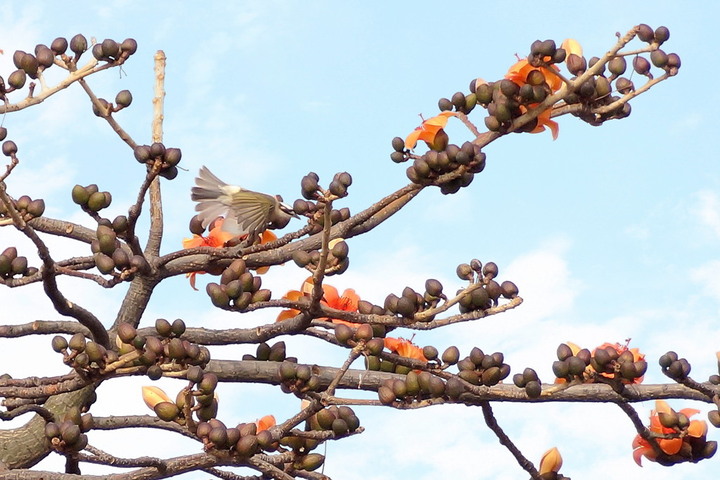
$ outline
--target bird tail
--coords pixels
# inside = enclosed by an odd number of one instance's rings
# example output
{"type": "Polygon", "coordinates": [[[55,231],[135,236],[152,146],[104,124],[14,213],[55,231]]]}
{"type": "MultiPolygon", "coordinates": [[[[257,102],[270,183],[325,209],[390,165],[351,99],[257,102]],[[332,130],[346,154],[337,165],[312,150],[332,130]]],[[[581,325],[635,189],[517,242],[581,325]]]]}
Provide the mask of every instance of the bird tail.
{"type": "Polygon", "coordinates": [[[202,166],[195,180],[197,186],[191,188],[191,200],[198,202],[195,209],[198,211],[198,217],[201,221],[203,227],[207,227],[210,223],[218,217],[226,214],[229,205],[224,203],[222,198],[225,194],[222,188],[228,185],[216,176],[206,167],[202,166]]]}
{"type": "Polygon", "coordinates": [[[222,187],[228,186],[227,184],[214,175],[207,167],[202,166],[195,180],[197,186],[193,187],[191,191],[191,199],[195,201],[210,200],[216,199],[224,194],[222,187]]]}

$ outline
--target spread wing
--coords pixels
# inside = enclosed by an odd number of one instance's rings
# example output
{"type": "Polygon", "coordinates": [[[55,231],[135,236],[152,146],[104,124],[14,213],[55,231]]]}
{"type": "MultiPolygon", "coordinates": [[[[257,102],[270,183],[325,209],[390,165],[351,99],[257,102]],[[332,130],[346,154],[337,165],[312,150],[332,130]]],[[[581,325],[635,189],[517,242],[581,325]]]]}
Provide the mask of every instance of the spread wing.
{"type": "Polygon", "coordinates": [[[231,204],[227,215],[236,221],[240,231],[239,234],[246,233],[252,236],[259,234],[266,229],[269,222],[271,212],[276,208],[277,200],[270,195],[244,190],[232,192],[231,199],[231,204]]]}

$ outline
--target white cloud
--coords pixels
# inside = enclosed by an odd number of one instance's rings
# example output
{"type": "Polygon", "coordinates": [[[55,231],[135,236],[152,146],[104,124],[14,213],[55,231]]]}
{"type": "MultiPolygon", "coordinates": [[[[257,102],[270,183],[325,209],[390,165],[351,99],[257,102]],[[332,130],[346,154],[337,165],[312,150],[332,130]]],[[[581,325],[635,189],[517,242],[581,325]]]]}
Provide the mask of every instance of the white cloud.
{"type": "Polygon", "coordinates": [[[690,272],[690,279],[699,285],[701,290],[705,295],[709,296],[717,301],[720,301],[720,260],[713,260],[702,265],[692,269],[690,272]]]}
{"type": "Polygon", "coordinates": [[[701,223],[710,230],[715,237],[720,238],[720,198],[714,191],[704,190],[697,193],[697,205],[694,211],[695,214],[701,223]]]}

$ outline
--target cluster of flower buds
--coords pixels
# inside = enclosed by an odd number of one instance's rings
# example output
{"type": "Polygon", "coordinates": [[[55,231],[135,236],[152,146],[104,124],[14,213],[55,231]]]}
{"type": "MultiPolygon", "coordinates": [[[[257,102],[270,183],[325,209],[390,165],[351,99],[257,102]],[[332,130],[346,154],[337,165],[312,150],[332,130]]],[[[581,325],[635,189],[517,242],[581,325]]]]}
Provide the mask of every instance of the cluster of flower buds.
{"type": "Polygon", "coordinates": [[[623,383],[640,383],[647,369],[648,365],[643,356],[637,349],[631,349],[619,345],[605,344],[593,350],[590,362],[590,366],[596,372],[604,377],[617,380],[623,383]]]}
{"type": "Polygon", "coordinates": [[[559,345],[557,351],[558,360],[554,362],[552,367],[558,382],[577,380],[587,383],[599,381],[614,381],[626,384],[641,383],[647,368],[647,363],[644,359],[644,355],[635,348],[629,348],[625,345],[606,343],[591,351],[568,342],[559,345]]]}
{"type": "Polygon", "coordinates": [[[244,260],[240,259],[236,259],[222,272],[219,284],[212,282],[207,284],[206,291],[214,305],[224,309],[243,310],[247,308],[250,304],[270,300],[271,296],[271,291],[267,289],[262,289],[262,280],[260,276],[252,274],[248,269],[244,260]]]}
{"type": "Polygon", "coordinates": [[[344,323],[340,323],[335,326],[334,335],[339,344],[354,347],[360,342],[365,342],[365,347],[371,355],[378,355],[384,347],[384,342],[382,338],[377,336],[373,326],[366,324],[358,324],[353,327],[344,323]]]}
{"type": "Polygon", "coordinates": [[[525,389],[526,395],[530,398],[538,398],[542,392],[542,385],[536,372],[534,369],[528,367],[524,369],[522,373],[516,373],[513,377],[513,382],[517,387],[525,389]]]}
{"type": "Polygon", "coordinates": [[[106,219],[101,219],[96,229],[96,238],[91,243],[91,249],[97,269],[103,274],[111,274],[125,278],[132,278],[136,273],[145,274],[150,272],[150,265],[142,254],[132,254],[128,246],[120,241],[127,230],[128,224],[127,216],[119,215],[111,222],[106,219]]]}
{"type": "Polygon", "coordinates": [[[101,42],[94,45],[93,44],[92,53],[95,58],[100,61],[112,62],[122,58],[126,58],[136,52],[137,48],[137,43],[134,39],[130,38],[120,43],[112,39],[105,39],[101,42]]]}
{"type": "Polygon", "coordinates": [[[510,366],[504,362],[504,355],[500,352],[495,352],[491,354],[485,354],[479,347],[474,347],[468,356],[460,360],[457,364],[458,370],[458,377],[474,385],[494,386],[504,379],[510,374],[510,366]]]}
{"type": "MultiPolygon", "coordinates": [[[[319,411],[308,419],[307,424],[308,431],[333,431],[335,438],[343,436],[356,431],[360,426],[360,421],[353,409],[347,406],[337,406],[333,405],[319,411]]],[[[308,449],[311,450],[314,446],[308,449]]]]}
{"type": "Polygon", "coordinates": [[[53,350],[63,355],[63,362],[74,369],[82,371],[86,373],[102,371],[108,364],[118,361],[119,357],[118,353],[112,350],[107,350],[104,346],[92,341],[87,341],[85,337],[82,333],[76,333],[68,341],[64,336],[54,336],[51,342],[53,350]]]}
{"type": "Polygon", "coordinates": [[[112,197],[110,193],[106,191],[99,191],[99,187],[95,184],[91,184],[84,187],[80,185],[75,185],[72,190],[71,194],[73,202],[81,206],[85,210],[91,212],[97,212],[109,206],[112,201],[112,197]]]}
{"type": "Polygon", "coordinates": [[[196,434],[204,443],[206,450],[227,450],[243,458],[249,457],[257,453],[261,450],[273,449],[273,441],[272,436],[268,430],[258,431],[257,423],[241,423],[234,427],[226,427],[224,423],[217,419],[212,419],[198,424],[196,434]]]}
{"type": "MultiPolygon", "coordinates": [[[[34,54],[18,50],[13,53],[13,63],[17,69],[10,74],[7,80],[7,86],[0,76],[0,98],[4,98],[5,94],[24,87],[28,77],[35,80],[45,70],[53,66],[57,56],[67,66],[71,64],[76,64],[81,55],[88,49],[88,41],[83,35],[77,34],[69,41],[63,37],[56,38],[49,47],[43,44],[35,45],[34,54]],[[70,58],[66,54],[68,47],[74,53],[74,57],[70,58]]],[[[137,43],[133,38],[129,38],[120,43],[108,38],[92,47],[92,53],[96,59],[108,62],[122,63],[137,50],[137,43]]]]}
{"type": "Polygon", "coordinates": [[[182,154],[180,149],[171,147],[166,149],[164,143],[156,142],[151,145],[139,145],[134,148],[134,155],[138,163],[145,164],[148,170],[154,168],[157,162],[160,162],[158,174],[166,179],[171,180],[177,177],[178,171],[177,166],[181,160],[182,154]]]}
{"type": "Polygon", "coordinates": [[[465,167],[464,171],[459,176],[446,181],[439,184],[442,194],[449,194],[455,193],[472,182],[475,174],[484,171],[486,160],[486,154],[481,151],[480,147],[470,142],[466,142],[461,146],[448,143],[447,135],[441,128],[433,139],[432,149],[420,156],[411,155],[404,140],[399,137],[393,138],[392,143],[394,151],[391,155],[391,159],[397,163],[404,162],[414,157],[413,165],[409,166],[406,171],[407,177],[414,183],[422,185],[438,184],[438,179],[442,175],[455,171],[461,167],[465,167]]]}
{"type": "Polygon", "coordinates": [[[578,379],[584,381],[586,369],[590,363],[591,353],[587,348],[580,349],[574,352],[572,348],[564,343],[558,346],[557,351],[557,356],[558,360],[553,362],[552,367],[553,372],[558,379],[562,379],[568,381],[578,379]]]}
{"type": "Polygon", "coordinates": [[[346,172],[340,172],[335,174],[326,191],[321,188],[319,184],[319,177],[315,172],[311,172],[302,178],[301,183],[301,195],[307,200],[317,200],[329,194],[337,198],[342,198],[347,196],[347,189],[352,183],[352,178],[350,174],[346,172]]]}
{"type": "Polygon", "coordinates": [[[458,389],[460,388],[464,391],[463,384],[456,379],[448,380],[447,384],[443,379],[434,375],[427,371],[409,371],[404,379],[386,379],[378,389],[378,395],[380,402],[386,405],[392,405],[398,403],[408,403],[419,400],[430,398],[438,398],[449,397],[452,389],[452,394],[459,396],[458,389]]]}
{"type": "Polygon", "coordinates": [[[287,354],[286,345],[284,341],[279,341],[272,345],[265,342],[259,343],[256,349],[255,355],[249,354],[245,354],[242,356],[242,360],[255,361],[262,361],[281,362],[286,361],[294,363],[298,361],[296,357],[288,357],[287,354]]]}
{"type": "Polygon", "coordinates": [[[91,104],[94,115],[101,117],[106,117],[127,107],[132,103],[132,93],[128,90],[121,90],[116,96],[114,105],[103,98],[98,98],[96,103],[91,104]]]}
{"type": "Polygon", "coordinates": [[[160,420],[177,423],[181,425],[187,425],[189,417],[194,414],[198,422],[206,422],[216,417],[218,408],[218,399],[215,393],[218,383],[218,377],[212,373],[205,373],[200,366],[192,365],[187,368],[186,377],[190,383],[189,386],[179,391],[174,402],[160,387],[144,386],[142,390],[143,399],[148,407],[152,409],[160,420]]]}
{"type": "Polygon", "coordinates": [[[37,268],[28,266],[28,259],[24,256],[18,256],[16,247],[7,247],[0,255],[0,278],[5,279],[10,279],[16,276],[30,276],[35,274],[39,271],[37,268]]]}
{"type": "MultiPolygon", "coordinates": [[[[326,202],[347,196],[347,189],[352,183],[352,178],[349,173],[343,172],[335,174],[326,191],[319,184],[319,176],[314,172],[310,172],[301,179],[301,193],[303,198],[295,200],[292,205],[294,213],[310,218],[311,234],[319,233],[323,229],[325,222],[324,210],[326,202]]],[[[342,209],[330,209],[330,224],[334,225],[349,218],[351,212],[346,206],[342,209]]],[[[308,259],[302,258],[301,263],[308,259]]]]}
{"type": "Polygon", "coordinates": [[[687,378],[691,370],[691,366],[685,358],[678,358],[677,352],[669,351],[660,357],[659,362],[663,373],[674,380],[683,380],[687,378]]]}
{"type": "Polygon", "coordinates": [[[147,375],[154,380],[160,378],[165,368],[175,369],[184,365],[196,365],[204,367],[210,359],[209,349],[179,338],[185,331],[185,324],[180,318],[171,323],[164,319],[158,319],[155,324],[157,335],[141,336],[132,325],[124,323],[119,326],[117,332],[117,350],[107,349],[102,345],[95,342],[86,340],[82,333],[76,333],[68,340],[62,336],[55,336],[52,340],[52,349],[62,354],[64,363],[76,369],[89,373],[102,374],[108,365],[122,361],[128,366],[146,367],[147,375]]]}
{"type": "MultiPolygon", "coordinates": [[[[404,288],[400,296],[391,293],[386,298],[384,304],[385,315],[398,315],[407,319],[414,319],[416,314],[418,313],[437,306],[440,300],[446,298],[442,291],[443,288],[442,283],[435,279],[428,279],[425,284],[425,290],[422,294],[416,291],[409,286],[404,288]]],[[[434,319],[434,315],[420,316],[419,321],[429,322],[434,319]]]]}
{"type": "Polygon", "coordinates": [[[288,393],[301,394],[310,391],[318,391],[321,387],[320,377],[316,375],[311,366],[297,363],[296,361],[284,360],[280,365],[278,369],[278,376],[281,383],[281,388],[284,393],[288,393]]]}
{"type": "MultiPolygon", "coordinates": [[[[477,310],[484,310],[498,305],[501,296],[507,299],[511,299],[517,296],[519,291],[517,286],[513,282],[506,280],[499,284],[495,279],[499,272],[498,266],[493,262],[487,262],[484,266],[478,259],[474,259],[469,263],[462,263],[456,268],[456,273],[460,279],[469,281],[472,284],[477,285],[477,287],[468,292],[460,298],[459,304],[460,312],[465,313],[477,310]]],[[[457,294],[461,294],[462,290],[458,290],[457,294]]]]}
{"type": "MultiPolygon", "coordinates": [[[[330,241],[328,245],[329,249],[329,254],[327,258],[325,269],[325,274],[329,276],[344,273],[349,266],[349,246],[342,238],[337,238],[330,241]]],[[[320,259],[320,252],[316,250],[307,251],[299,250],[292,254],[293,261],[300,267],[313,271],[318,267],[320,259]]],[[[339,220],[349,218],[349,210],[343,209],[341,210],[347,210],[347,217],[340,216],[339,220]]],[[[332,210],[332,212],[342,212],[338,210],[332,210]]],[[[302,199],[297,201],[304,202],[302,199]]]]}
{"type": "MultiPolygon", "coordinates": [[[[42,216],[45,210],[45,203],[43,199],[33,199],[27,195],[23,195],[14,201],[14,209],[23,219],[27,221],[33,218],[42,216]]],[[[6,217],[10,216],[6,206],[0,202],[0,218],[6,217]]]]}
{"type": "Polygon", "coordinates": [[[54,450],[60,453],[75,453],[84,449],[88,443],[88,439],[86,433],[94,427],[94,421],[91,413],[81,414],[77,407],[72,407],[66,413],[62,421],[58,423],[54,422],[48,422],[45,426],[45,436],[54,450]]]}

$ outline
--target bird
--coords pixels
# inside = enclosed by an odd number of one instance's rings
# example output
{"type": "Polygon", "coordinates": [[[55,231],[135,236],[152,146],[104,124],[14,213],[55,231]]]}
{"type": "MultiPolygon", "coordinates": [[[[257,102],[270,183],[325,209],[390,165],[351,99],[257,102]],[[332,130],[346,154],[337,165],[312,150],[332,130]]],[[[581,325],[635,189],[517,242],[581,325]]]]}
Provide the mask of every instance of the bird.
{"type": "Polygon", "coordinates": [[[205,228],[221,215],[225,218],[222,225],[222,230],[241,236],[246,234],[252,243],[267,229],[281,229],[288,225],[291,218],[299,218],[290,206],[282,202],[282,197],[252,191],[236,185],[230,185],[220,179],[209,170],[206,166],[202,166],[195,180],[196,185],[191,190],[191,200],[198,202],[194,209],[198,212],[197,217],[205,228]]]}

